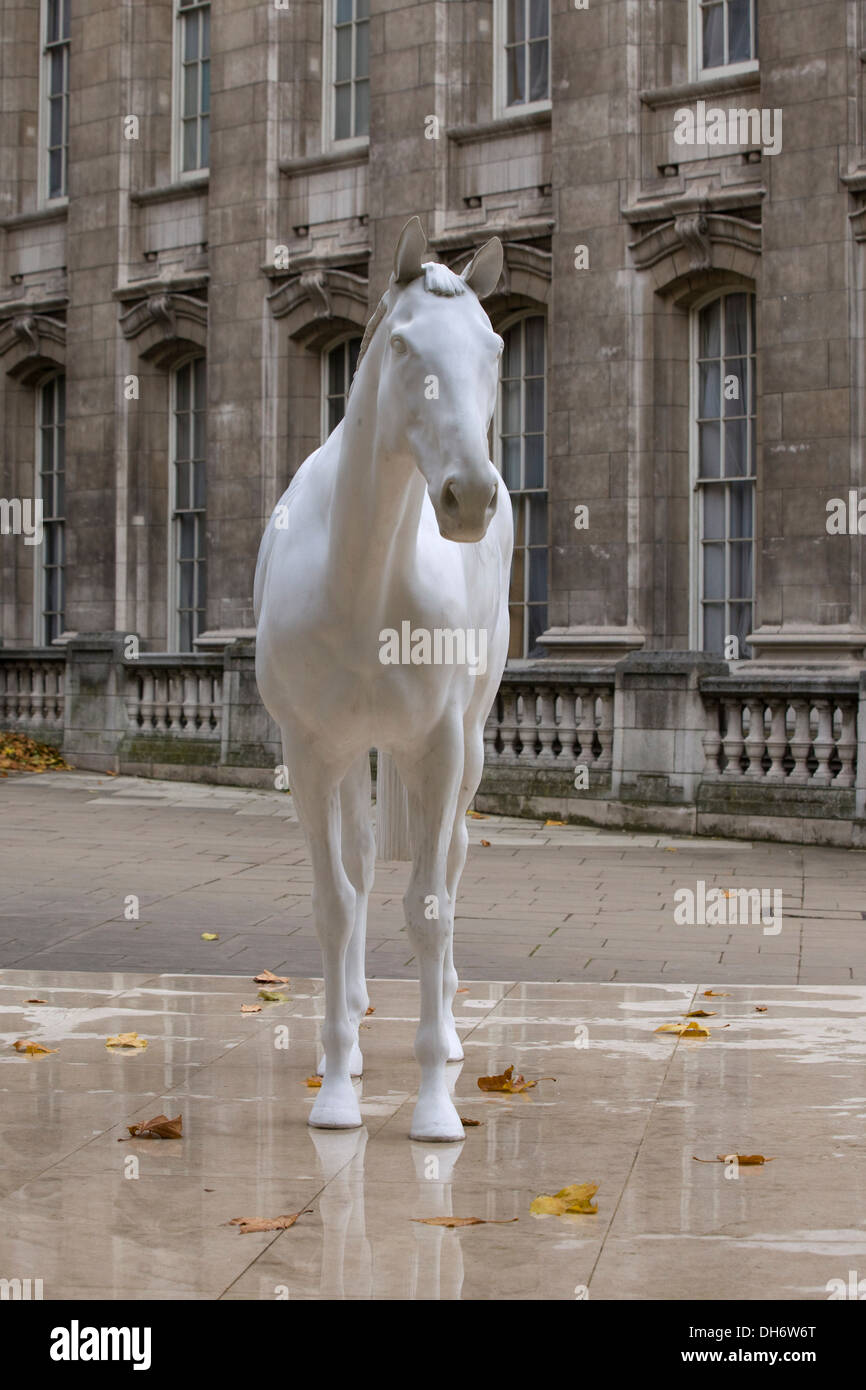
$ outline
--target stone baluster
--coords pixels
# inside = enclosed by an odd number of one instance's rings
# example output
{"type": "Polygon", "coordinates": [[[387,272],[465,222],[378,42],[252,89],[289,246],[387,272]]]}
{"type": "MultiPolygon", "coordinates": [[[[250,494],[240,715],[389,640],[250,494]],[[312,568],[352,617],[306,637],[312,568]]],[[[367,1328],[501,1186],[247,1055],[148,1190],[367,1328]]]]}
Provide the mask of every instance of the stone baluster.
{"type": "Polygon", "coordinates": [[[514,746],[517,729],[517,693],[513,686],[504,686],[501,692],[503,713],[500,725],[500,734],[503,746],[500,757],[504,763],[513,763],[516,759],[514,746]]]}
{"type": "Polygon", "coordinates": [[[540,721],[538,731],[541,747],[538,756],[538,763],[549,767],[554,765],[557,761],[553,746],[558,731],[556,717],[556,692],[555,688],[544,686],[539,688],[540,721]]]}
{"type": "Polygon", "coordinates": [[[576,729],[576,701],[574,687],[563,687],[561,694],[561,705],[559,727],[559,735],[561,746],[560,758],[570,770],[578,760],[575,751],[576,729]]]}
{"type": "Polygon", "coordinates": [[[167,672],[158,669],[154,674],[155,693],[154,698],[154,718],[155,728],[162,732],[167,731],[167,706],[168,702],[167,693],[167,672]]]}
{"type": "Polygon", "coordinates": [[[195,672],[187,668],[182,668],[181,675],[183,682],[183,720],[185,733],[192,736],[197,730],[196,722],[197,706],[197,682],[195,672]]]}
{"type": "Polygon", "coordinates": [[[37,663],[30,670],[30,723],[38,729],[44,722],[45,700],[44,675],[44,669],[41,664],[37,663]]]}
{"type": "Polygon", "coordinates": [[[613,731],[613,698],[610,692],[603,690],[599,695],[600,720],[597,729],[598,737],[601,748],[595,766],[598,771],[608,771],[612,766],[613,731]]]}
{"type": "Polygon", "coordinates": [[[167,724],[168,730],[173,733],[182,733],[183,693],[183,681],[181,673],[174,671],[168,673],[167,724]]]}
{"type": "Polygon", "coordinates": [[[857,721],[857,706],[848,701],[840,701],[839,707],[840,717],[840,730],[836,745],[838,755],[842,765],[833,783],[834,787],[846,788],[854,786],[856,773],[855,758],[857,743],[856,729],[857,721]]]}
{"type": "Polygon", "coordinates": [[[817,714],[817,729],[813,744],[817,764],[811,779],[811,784],[818,786],[829,786],[834,778],[829,762],[834,746],[832,723],[833,706],[828,699],[816,699],[813,704],[817,714]]]}
{"type": "Polygon", "coordinates": [[[154,692],[154,674],[152,669],[144,669],[141,674],[142,686],[140,704],[140,726],[147,731],[153,727],[153,718],[155,705],[154,692]]]}
{"type": "Polygon", "coordinates": [[[723,750],[726,761],[726,766],[722,775],[727,779],[742,778],[741,759],[744,747],[743,728],[743,707],[741,698],[734,697],[724,699],[725,719],[725,731],[722,741],[723,750]]]}
{"type": "Polygon", "coordinates": [[[748,759],[748,763],[744,776],[751,781],[764,779],[764,771],[762,762],[765,746],[765,704],[763,698],[749,698],[745,702],[745,707],[748,711],[748,731],[745,738],[745,753],[748,759]]]}
{"type": "Polygon", "coordinates": [[[126,687],[125,704],[129,726],[136,729],[139,725],[141,710],[142,682],[139,672],[135,670],[127,670],[126,677],[126,687]]]}
{"type": "Polygon", "coordinates": [[[704,775],[708,777],[715,777],[719,775],[719,756],[722,746],[722,741],[720,729],[720,702],[713,700],[708,709],[708,727],[702,738],[705,760],[704,775]]]}
{"type": "Polygon", "coordinates": [[[771,765],[766,775],[768,781],[779,783],[787,780],[784,765],[784,756],[788,741],[787,736],[787,702],[784,698],[771,700],[769,704],[770,712],[770,730],[767,742],[767,751],[771,760],[771,765]]]}
{"type": "Polygon", "coordinates": [[[595,691],[586,687],[579,687],[577,693],[580,703],[580,712],[577,728],[577,734],[580,747],[577,761],[591,769],[595,762],[594,735],[596,726],[595,707],[595,691]]]}
{"type": "Polygon", "coordinates": [[[534,763],[536,759],[536,745],[538,730],[537,692],[535,686],[520,686],[519,691],[522,698],[522,715],[519,726],[521,746],[518,760],[522,763],[534,763]]]}
{"type": "Polygon", "coordinates": [[[811,746],[810,711],[810,700],[802,698],[796,698],[791,701],[795,715],[794,733],[788,742],[795,765],[788,780],[795,785],[805,785],[809,780],[808,757],[811,746]]]}

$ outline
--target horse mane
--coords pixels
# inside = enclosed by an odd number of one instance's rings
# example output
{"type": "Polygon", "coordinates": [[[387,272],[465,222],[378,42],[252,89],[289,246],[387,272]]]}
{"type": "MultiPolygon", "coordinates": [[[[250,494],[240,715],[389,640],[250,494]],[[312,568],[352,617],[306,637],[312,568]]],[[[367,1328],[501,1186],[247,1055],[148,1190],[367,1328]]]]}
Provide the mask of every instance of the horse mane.
{"type": "MultiPolygon", "coordinates": [[[[464,280],[447,266],[438,262],[427,262],[422,264],[425,291],[445,297],[455,297],[466,293],[467,286],[464,280]]],[[[385,292],[366,327],[362,340],[356,364],[355,372],[348,395],[350,394],[363,358],[378,327],[388,310],[388,291],[385,292]]]]}

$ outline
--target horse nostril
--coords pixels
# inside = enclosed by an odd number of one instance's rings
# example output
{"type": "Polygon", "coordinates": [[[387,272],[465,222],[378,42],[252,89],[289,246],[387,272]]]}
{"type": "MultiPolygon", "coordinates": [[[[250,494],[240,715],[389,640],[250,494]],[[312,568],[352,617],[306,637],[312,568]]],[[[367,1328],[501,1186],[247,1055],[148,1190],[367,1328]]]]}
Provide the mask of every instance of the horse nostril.
{"type": "Polygon", "coordinates": [[[448,511],[457,511],[459,507],[459,497],[457,492],[455,480],[450,479],[444,484],[441,495],[441,505],[448,511]]]}

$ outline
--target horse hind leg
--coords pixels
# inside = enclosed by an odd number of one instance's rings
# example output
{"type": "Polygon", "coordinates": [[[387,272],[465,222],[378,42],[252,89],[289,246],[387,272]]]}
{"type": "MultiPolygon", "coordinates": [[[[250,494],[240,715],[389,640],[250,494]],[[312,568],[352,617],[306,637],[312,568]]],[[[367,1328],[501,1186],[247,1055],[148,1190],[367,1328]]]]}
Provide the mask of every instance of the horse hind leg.
{"type": "MultiPolygon", "coordinates": [[[[342,855],[343,868],[355,892],[355,908],[353,929],[346,955],[346,992],[348,1012],[355,1030],[355,1038],[350,1057],[351,1076],[360,1076],[364,1069],[358,1029],[369,1005],[365,968],[366,926],[369,894],[372,888],[375,870],[375,839],[370,818],[371,786],[369,755],[365,752],[346,774],[340,788],[342,855]]],[[[318,1068],[319,1074],[324,1075],[326,1059],[323,1055],[318,1068]]]]}

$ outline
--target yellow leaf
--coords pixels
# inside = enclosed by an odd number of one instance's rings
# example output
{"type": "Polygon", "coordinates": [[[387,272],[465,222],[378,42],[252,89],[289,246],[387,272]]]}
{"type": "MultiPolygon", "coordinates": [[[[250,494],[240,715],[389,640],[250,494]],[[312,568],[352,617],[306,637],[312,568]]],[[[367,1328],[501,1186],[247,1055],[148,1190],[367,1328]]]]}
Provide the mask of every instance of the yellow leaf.
{"type": "Polygon", "coordinates": [[[35,1042],[29,1042],[19,1039],[14,1042],[13,1045],[17,1051],[29,1056],[41,1056],[60,1051],[58,1049],[52,1049],[46,1048],[35,1042]]]}
{"type": "Polygon", "coordinates": [[[514,1073],[514,1068],[512,1064],[500,1075],[483,1076],[477,1079],[478,1088],[486,1092],[502,1092],[512,1094],[519,1093],[536,1085],[537,1081],[527,1082],[522,1075],[514,1073]]]}
{"type": "Polygon", "coordinates": [[[697,1037],[710,1037],[709,1031],[693,1021],[689,1023],[671,1023],[660,1026],[654,1031],[658,1033],[672,1033],[680,1036],[697,1037]]]}
{"type": "Polygon", "coordinates": [[[717,1016],[715,1012],[699,1009],[688,1012],[683,1016],[687,1018],[708,1017],[717,1016]]]}
{"type": "Polygon", "coordinates": [[[728,1155],[719,1155],[714,1159],[703,1159],[693,1156],[694,1161],[705,1163],[728,1163],[735,1159],[740,1166],[759,1166],[774,1160],[775,1156],[765,1157],[759,1154],[749,1155],[730,1154],[728,1155]]]}
{"type": "Polygon", "coordinates": [[[140,1038],[137,1032],[129,1032],[120,1034],[108,1038],[105,1045],[108,1047],[123,1047],[137,1049],[142,1049],[146,1048],[148,1044],[146,1039],[140,1038]]]}
{"type": "Polygon", "coordinates": [[[205,941],[213,941],[219,939],[219,935],[212,933],[201,933],[201,939],[205,941]]]}
{"type": "Polygon", "coordinates": [[[298,1212],[293,1214],[283,1215],[272,1218],[232,1218],[228,1224],[238,1226],[241,1234],[266,1232],[291,1228],[303,1212],[298,1212]]]}
{"type": "Polygon", "coordinates": [[[728,993],[722,992],[716,992],[711,989],[703,991],[703,997],[711,998],[712,997],[731,997],[728,993]]]}
{"type": "Polygon", "coordinates": [[[306,1085],[311,1088],[321,1087],[322,1083],[322,1077],[315,1075],[317,1076],[311,1076],[306,1079],[306,1085]]]}
{"type": "Polygon", "coordinates": [[[561,827],[567,824],[565,821],[559,820],[549,819],[544,822],[544,827],[561,827]]]}
{"type": "Polygon", "coordinates": [[[286,984],[290,983],[290,978],[278,976],[269,970],[263,970],[254,977],[254,982],[262,984],[286,984]]]}
{"type": "Polygon", "coordinates": [[[258,993],[257,997],[267,1002],[284,1002],[286,998],[285,995],[262,989],[258,993]]]}
{"type": "Polygon", "coordinates": [[[544,1194],[535,1199],[530,1206],[530,1212],[535,1215],[598,1214],[597,1204],[592,1200],[600,1185],[593,1182],[566,1186],[553,1196],[544,1194]]]}

